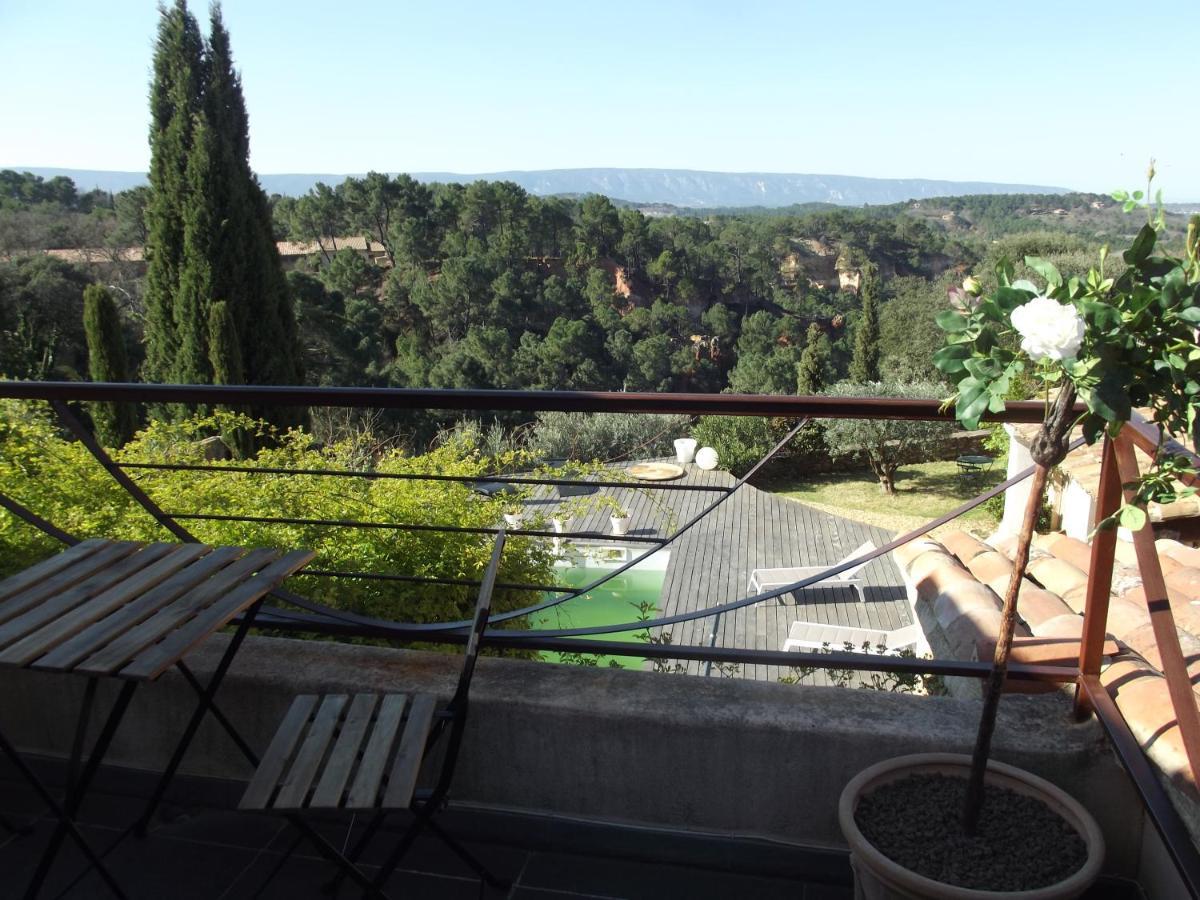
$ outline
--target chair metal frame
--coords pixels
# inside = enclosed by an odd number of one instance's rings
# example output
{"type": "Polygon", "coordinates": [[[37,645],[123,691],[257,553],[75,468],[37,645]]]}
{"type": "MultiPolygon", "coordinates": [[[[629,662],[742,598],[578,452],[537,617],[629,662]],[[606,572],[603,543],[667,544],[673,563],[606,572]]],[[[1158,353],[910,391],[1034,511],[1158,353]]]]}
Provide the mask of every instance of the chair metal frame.
{"type": "MultiPolygon", "coordinates": [[[[464,846],[434,821],[434,816],[445,808],[460,752],[468,716],[470,688],[491,610],[491,603],[506,538],[503,528],[496,536],[491,557],[482,580],[476,603],[473,620],[455,692],[447,704],[439,710],[425,745],[422,760],[427,760],[443,736],[447,736],[438,776],[433,787],[416,790],[407,808],[414,818],[380,868],[374,879],[370,879],[357,865],[362,855],[390,816],[404,809],[379,808],[375,811],[363,833],[344,857],[330,858],[340,868],[333,880],[326,885],[326,893],[336,894],[345,878],[349,878],[365,889],[368,896],[387,897],[383,888],[419,835],[427,829],[435,835],[479,877],[496,890],[506,890],[510,885],[495,875],[464,846]]],[[[267,887],[308,834],[307,828],[290,846],[258,889],[259,894],[267,887]]],[[[295,824],[303,819],[293,811],[286,817],[295,824]]]]}

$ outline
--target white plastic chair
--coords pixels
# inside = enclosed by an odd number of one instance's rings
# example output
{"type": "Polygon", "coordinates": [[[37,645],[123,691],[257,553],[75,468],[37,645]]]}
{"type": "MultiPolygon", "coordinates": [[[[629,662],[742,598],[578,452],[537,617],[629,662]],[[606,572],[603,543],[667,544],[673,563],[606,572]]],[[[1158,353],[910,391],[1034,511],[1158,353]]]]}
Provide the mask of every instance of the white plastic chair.
{"type": "MultiPolygon", "coordinates": [[[[831,566],[808,566],[802,567],[767,568],[753,570],[750,575],[747,592],[752,595],[800,581],[828,570],[831,566]]],[[[865,562],[839,574],[812,584],[807,587],[851,587],[857,594],[860,602],[865,602],[862,580],[854,577],[866,564],[865,562]]],[[[868,541],[835,565],[840,565],[876,550],[875,545],[868,541]]]]}

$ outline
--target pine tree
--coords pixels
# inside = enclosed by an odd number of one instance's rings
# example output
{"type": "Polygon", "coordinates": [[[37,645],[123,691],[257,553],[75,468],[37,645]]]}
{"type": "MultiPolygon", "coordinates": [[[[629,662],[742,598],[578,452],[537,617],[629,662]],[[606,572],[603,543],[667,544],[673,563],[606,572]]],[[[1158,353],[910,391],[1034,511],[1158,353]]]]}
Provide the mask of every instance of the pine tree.
{"type": "Polygon", "coordinates": [[[863,270],[860,294],[862,301],[862,313],[856,328],[853,354],[849,372],[850,380],[857,383],[876,382],[881,380],[879,365],[880,357],[880,331],[878,313],[878,279],[874,266],[869,264],[863,270]]]}
{"type": "Polygon", "coordinates": [[[827,335],[818,323],[811,323],[806,336],[806,346],[797,365],[797,394],[802,395],[811,395],[819,393],[826,386],[826,372],[832,356],[832,347],[827,335]]]}
{"type": "MultiPolygon", "coordinates": [[[[108,290],[100,284],[91,284],[84,289],[84,325],[88,350],[89,376],[95,382],[127,382],[129,377],[123,332],[116,304],[108,290]]],[[[91,405],[91,412],[97,436],[102,444],[109,447],[120,447],[132,438],[137,425],[135,408],[129,403],[98,402],[91,405]]]]}
{"type": "Polygon", "coordinates": [[[146,209],[147,234],[146,251],[148,261],[145,291],[146,317],[145,331],[147,348],[144,373],[149,381],[170,380],[179,344],[174,313],[183,253],[188,161],[203,79],[203,43],[196,20],[190,15],[183,0],[177,0],[172,8],[162,8],[153,64],[154,74],[150,94],[151,116],[150,141],[152,154],[149,175],[150,194],[146,209]]]}

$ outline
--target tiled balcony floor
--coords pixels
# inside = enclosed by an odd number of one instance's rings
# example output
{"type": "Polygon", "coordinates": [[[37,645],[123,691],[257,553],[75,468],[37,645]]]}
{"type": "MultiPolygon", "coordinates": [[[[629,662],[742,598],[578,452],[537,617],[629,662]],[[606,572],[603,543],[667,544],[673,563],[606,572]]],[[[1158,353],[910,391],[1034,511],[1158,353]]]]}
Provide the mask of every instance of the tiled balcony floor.
{"type": "MultiPolygon", "coordinates": [[[[850,871],[845,854],[749,840],[645,830],[485,811],[450,811],[439,820],[500,876],[514,883],[509,892],[483,891],[467,869],[435,838],[420,838],[388,885],[389,895],[399,898],[511,898],[515,900],[675,900],[851,900],[850,871]]],[[[132,900],[224,900],[320,898],[333,869],[305,843],[261,893],[257,893],[295,835],[279,818],[232,812],[242,786],[228,782],[180,778],[148,839],[127,838],[109,857],[112,870],[132,900]]],[[[0,828],[0,900],[21,897],[53,827],[32,792],[6,764],[0,761],[0,814],[16,823],[33,823],[33,834],[17,837],[0,828]]],[[[86,834],[97,849],[107,847],[138,815],[152,785],[144,774],[104,768],[80,816],[86,834]]],[[[72,885],[84,866],[80,852],[68,841],[40,896],[73,900],[107,900],[111,895],[93,872],[72,885]]],[[[1134,884],[1110,879],[1089,891],[1084,900],[1136,900],[1143,895],[1134,884]]],[[[345,847],[363,823],[327,820],[314,823],[334,845],[345,847]]],[[[46,783],[60,784],[64,768],[60,763],[36,762],[46,783]]],[[[381,862],[395,833],[382,836],[368,852],[367,861],[381,862]]],[[[339,897],[362,896],[345,887],[339,897]]]]}
{"type": "MultiPolygon", "coordinates": [[[[477,812],[448,813],[440,820],[500,876],[514,882],[510,892],[480,891],[479,882],[437,839],[421,838],[387,887],[396,898],[465,898],[506,896],[518,900],[552,900],[556,898],[644,898],[850,900],[849,869],[842,854],[801,851],[755,842],[709,839],[568,823],[542,818],[477,812]]],[[[145,841],[130,836],[109,857],[113,872],[134,900],[239,900],[256,896],[277,900],[325,896],[320,889],[334,870],[304,843],[262,894],[256,893],[295,835],[281,819],[227,811],[236,800],[236,785],[182,778],[162,818],[145,841]]],[[[17,838],[0,828],[0,898],[21,897],[54,824],[28,788],[7,765],[0,764],[0,814],[23,824],[33,820],[34,834],[17,838]]],[[[80,816],[92,845],[104,849],[137,817],[150,786],[142,775],[105,769],[80,816]]],[[[68,841],[41,896],[103,899],[111,896],[94,872],[67,888],[84,867],[81,853],[68,841]]],[[[352,835],[346,820],[315,823],[334,844],[342,847],[352,835]]],[[[63,766],[42,762],[38,768],[47,780],[60,780],[63,766]]],[[[367,860],[380,861],[390,844],[385,834],[368,853],[367,860]]],[[[345,887],[340,897],[362,896],[345,887]]]]}

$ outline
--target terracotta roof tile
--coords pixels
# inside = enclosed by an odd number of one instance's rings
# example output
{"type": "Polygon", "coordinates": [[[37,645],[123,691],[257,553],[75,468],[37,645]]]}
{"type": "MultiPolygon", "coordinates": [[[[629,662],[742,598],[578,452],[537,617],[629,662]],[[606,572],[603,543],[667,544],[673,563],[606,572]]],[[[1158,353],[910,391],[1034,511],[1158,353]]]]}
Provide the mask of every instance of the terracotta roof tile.
{"type": "Polygon", "coordinates": [[[1085,573],[1068,562],[1052,555],[1031,561],[1027,569],[1028,574],[1045,588],[1059,595],[1086,583],[1087,577],[1085,573]]]}
{"type": "MultiPolygon", "coordinates": [[[[1006,581],[1010,579],[1013,571],[1013,564],[1007,557],[995,550],[989,550],[976,555],[966,563],[969,571],[982,583],[990,585],[999,580],[1006,581]]],[[[996,592],[1003,595],[1004,589],[996,592]]]]}
{"type": "Polygon", "coordinates": [[[945,548],[959,559],[963,564],[969,564],[972,558],[979,554],[993,551],[992,547],[972,535],[960,530],[956,530],[942,535],[940,539],[945,548]]]}

